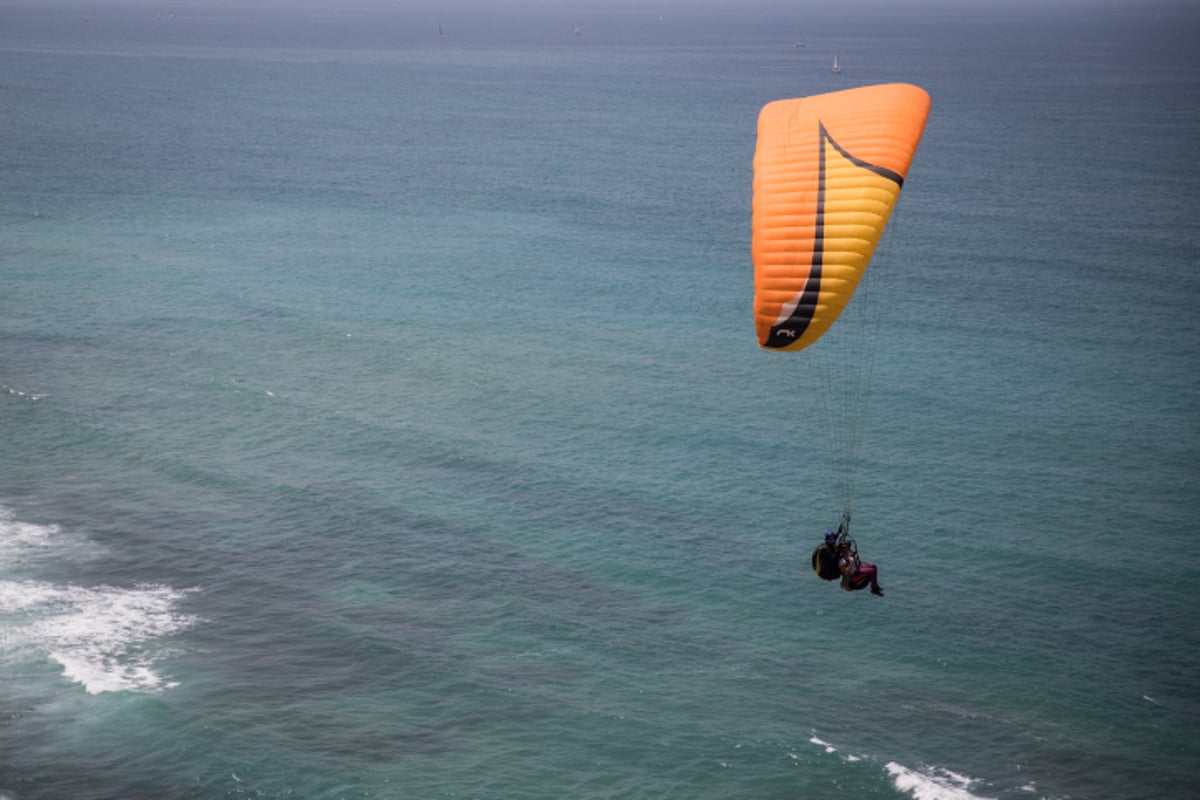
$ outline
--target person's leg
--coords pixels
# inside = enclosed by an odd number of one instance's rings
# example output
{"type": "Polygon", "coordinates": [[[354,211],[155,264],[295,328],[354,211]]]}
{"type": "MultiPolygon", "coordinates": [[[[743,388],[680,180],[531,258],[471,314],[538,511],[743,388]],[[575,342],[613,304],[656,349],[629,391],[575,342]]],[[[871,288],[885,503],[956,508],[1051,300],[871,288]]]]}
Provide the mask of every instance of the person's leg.
{"type": "Polygon", "coordinates": [[[882,591],[878,584],[878,571],[875,565],[864,562],[860,562],[859,567],[859,572],[869,580],[872,594],[882,594],[882,591]]]}

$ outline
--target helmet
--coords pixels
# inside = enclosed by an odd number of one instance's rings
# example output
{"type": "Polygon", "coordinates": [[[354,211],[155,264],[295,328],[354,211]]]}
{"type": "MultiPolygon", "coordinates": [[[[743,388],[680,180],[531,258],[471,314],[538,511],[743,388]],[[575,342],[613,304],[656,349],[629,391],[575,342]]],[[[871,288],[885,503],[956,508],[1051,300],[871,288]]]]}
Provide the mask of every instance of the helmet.
{"type": "Polygon", "coordinates": [[[838,537],[832,530],[827,530],[824,536],[824,539],[826,543],[831,545],[835,543],[838,537]]]}

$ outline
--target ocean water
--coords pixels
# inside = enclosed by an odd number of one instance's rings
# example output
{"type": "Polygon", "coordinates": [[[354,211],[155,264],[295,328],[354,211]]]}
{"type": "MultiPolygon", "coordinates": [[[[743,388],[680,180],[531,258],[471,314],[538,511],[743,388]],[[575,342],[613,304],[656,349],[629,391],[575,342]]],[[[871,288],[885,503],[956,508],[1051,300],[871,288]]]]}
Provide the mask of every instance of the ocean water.
{"type": "Polygon", "coordinates": [[[6,2],[0,8],[0,798],[71,798],[1045,798],[1193,798],[1200,775],[1196,522],[1200,509],[1200,209],[1198,16],[1181,5],[942,6],[800,5],[528,6],[6,2]],[[879,565],[886,598],[844,593],[812,576],[808,553],[838,516],[803,357],[758,351],[751,322],[750,203],[756,112],[766,101],[886,81],[916,82],[934,99],[929,125],[875,266],[890,276],[854,502],[855,533],[865,557],[879,565]]]}

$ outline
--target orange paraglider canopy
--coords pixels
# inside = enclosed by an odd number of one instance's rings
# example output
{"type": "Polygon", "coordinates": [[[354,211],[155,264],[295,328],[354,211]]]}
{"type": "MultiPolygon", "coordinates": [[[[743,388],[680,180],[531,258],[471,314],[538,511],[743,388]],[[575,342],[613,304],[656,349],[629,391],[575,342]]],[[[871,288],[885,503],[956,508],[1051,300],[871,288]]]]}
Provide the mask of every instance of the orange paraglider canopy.
{"type": "Polygon", "coordinates": [[[886,84],[768,103],[760,113],[754,167],[752,251],[755,268],[755,319],[760,347],[783,350],[802,350],[822,336],[842,313],[862,278],[891,213],[923,131],[930,106],[929,94],[914,85],[886,84]]]}

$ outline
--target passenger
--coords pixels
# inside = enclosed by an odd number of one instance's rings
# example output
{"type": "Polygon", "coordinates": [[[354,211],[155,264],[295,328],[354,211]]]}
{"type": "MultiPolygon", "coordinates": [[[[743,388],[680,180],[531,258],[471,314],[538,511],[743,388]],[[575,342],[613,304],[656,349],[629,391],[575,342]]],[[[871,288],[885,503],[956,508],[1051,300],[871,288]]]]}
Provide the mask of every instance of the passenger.
{"type": "Polygon", "coordinates": [[[847,591],[856,591],[870,586],[870,590],[873,595],[883,596],[883,592],[878,583],[878,571],[876,566],[860,560],[856,550],[853,550],[848,542],[843,541],[839,546],[839,556],[838,563],[842,576],[840,587],[847,591]]]}

